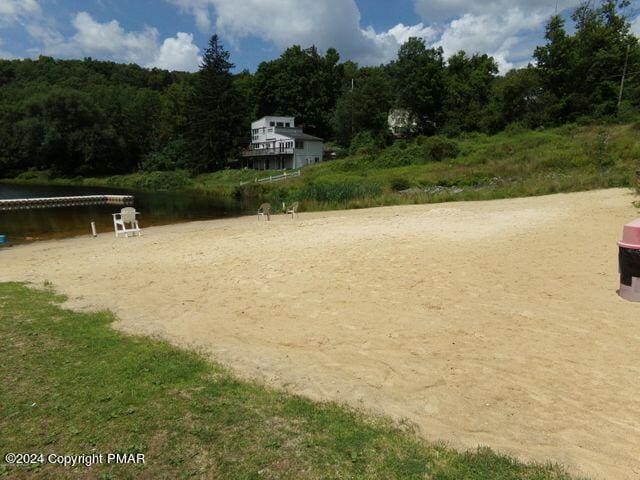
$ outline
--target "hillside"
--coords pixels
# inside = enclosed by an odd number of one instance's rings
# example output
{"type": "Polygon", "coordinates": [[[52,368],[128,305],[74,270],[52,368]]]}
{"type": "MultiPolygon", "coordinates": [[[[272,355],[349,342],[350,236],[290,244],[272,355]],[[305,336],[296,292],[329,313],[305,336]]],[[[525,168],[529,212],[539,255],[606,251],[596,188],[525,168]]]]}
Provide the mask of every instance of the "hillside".
{"type": "Polygon", "coordinates": [[[213,191],[259,202],[265,199],[276,205],[285,202],[302,201],[302,209],[311,210],[361,207],[407,203],[424,203],[459,200],[504,198],[613,187],[634,187],[635,171],[640,168],[640,122],[621,125],[564,126],[559,128],[533,131],[511,129],[493,136],[474,134],[455,139],[441,137],[419,138],[412,141],[398,141],[390,147],[377,151],[364,149],[359,154],[304,168],[301,177],[284,183],[239,185],[241,181],[247,181],[279,172],[244,170],[226,170],[192,177],[186,172],[155,172],[97,178],[51,179],[46,172],[28,172],[10,181],[22,183],[46,183],[113,186],[153,190],[195,189],[208,192],[213,191]]]}

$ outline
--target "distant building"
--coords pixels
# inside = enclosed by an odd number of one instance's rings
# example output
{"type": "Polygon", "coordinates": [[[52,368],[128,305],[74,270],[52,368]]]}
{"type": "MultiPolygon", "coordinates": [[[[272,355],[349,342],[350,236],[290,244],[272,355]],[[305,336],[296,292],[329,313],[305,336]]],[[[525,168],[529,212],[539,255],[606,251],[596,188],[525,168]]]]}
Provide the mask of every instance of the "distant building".
{"type": "Polygon", "coordinates": [[[323,161],[323,139],[303,133],[302,129],[296,127],[294,117],[267,116],[252,122],[251,142],[250,147],[242,153],[242,165],[249,168],[260,169],[294,169],[323,161]]]}
{"type": "Polygon", "coordinates": [[[411,114],[408,110],[400,109],[394,109],[389,112],[388,119],[388,123],[389,129],[394,136],[399,137],[403,137],[415,133],[418,125],[415,116],[411,114]]]}

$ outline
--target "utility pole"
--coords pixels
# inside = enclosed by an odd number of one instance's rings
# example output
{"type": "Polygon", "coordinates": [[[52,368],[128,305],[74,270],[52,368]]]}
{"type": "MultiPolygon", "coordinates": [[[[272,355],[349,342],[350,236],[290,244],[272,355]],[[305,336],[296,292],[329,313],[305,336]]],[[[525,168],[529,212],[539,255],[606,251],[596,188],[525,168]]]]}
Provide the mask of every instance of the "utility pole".
{"type": "Polygon", "coordinates": [[[620,85],[619,98],[618,96],[617,110],[619,110],[621,103],[623,94],[624,84],[628,66],[628,62],[630,51],[630,44],[628,44],[626,54],[624,67],[620,85]]]}
{"type": "Polygon", "coordinates": [[[354,101],[353,97],[354,87],[354,80],[352,77],[351,82],[351,131],[351,140],[353,137],[353,130],[354,110],[354,101]]]}

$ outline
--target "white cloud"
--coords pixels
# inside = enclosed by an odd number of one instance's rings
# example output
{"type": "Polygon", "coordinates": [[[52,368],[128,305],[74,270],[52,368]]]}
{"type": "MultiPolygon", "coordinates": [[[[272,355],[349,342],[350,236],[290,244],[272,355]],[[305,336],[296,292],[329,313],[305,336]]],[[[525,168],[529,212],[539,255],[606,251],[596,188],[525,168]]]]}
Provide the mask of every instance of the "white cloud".
{"type": "MultiPolygon", "coordinates": [[[[430,46],[442,46],[447,57],[461,49],[471,53],[486,53],[494,56],[502,72],[527,63],[530,58],[533,38],[539,34],[544,24],[555,9],[554,0],[414,0],[416,10],[424,20],[414,25],[399,24],[386,31],[377,31],[369,26],[362,26],[360,12],[354,0],[218,0],[165,0],[179,7],[181,12],[193,15],[200,28],[211,30],[212,18],[215,13],[215,30],[234,44],[241,38],[258,37],[282,49],[298,43],[303,46],[317,45],[320,49],[335,47],[344,58],[354,60],[364,65],[385,63],[395,58],[400,45],[411,37],[423,38],[430,46]]],[[[558,0],[558,10],[577,5],[580,0],[558,0]]]]}
{"type": "Polygon", "coordinates": [[[179,32],[175,38],[169,38],[165,39],[153,64],[156,67],[169,70],[192,71],[202,62],[202,58],[199,54],[199,49],[193,42],[193,35],[181,32],[179,32]]]}
{"type": "Polygon", "coordinates": [[[377,32],[371,27],[362,27],[360,12],[354,0],[272,0],[268,2],[261,0],[165,0],[179,7],[180,11],[194,15],[199,27],[208,30],[211,24],[211,13],[215,9],[216,19],[216,31],[234,43],[243,37],[257,37],[269,42],[282,49],[286,48],[294,44],[299,44],[305,47],[313,44],[323,50],[333,46],[346,58],[354,60],[366,65],[384,63],[394,58],[400,45],[412,35],[432,40],[437,31],[421,23],[411,26],[399,24],[387,31],[377,32]]]}
{"type": "Polygon", "coordinates": [[[154,54],[157,48],[159,34],[156,28],[148,27],[139,32],[126,32],[116,20],[104,23],[97,22],[87,12],[80,12],[75,17],[72,23],[76,30],[76,34],[71,38],[70,42],[73,47],[87,55],[106,55],[115,57],[125,61],[142,65],[148,63],[150,55],[154,54]]]}
{"type": "Polygon", "coordinates": [[[209,11],[209,9],[212,3],[210,0],[166,0],[167,2],[177,6],[184,13],[188,13],[193,15],[195,19],[197,27],[202,31],[205,32],[209,31],[211,27],[211,21],[209,11]]]}
{"type": "MultiPolygon", "coordinates": [[[[500,71],[504,73],[512,68],[526,65],[531,57],[534,39],[540,42],[540,33],[545,23],[556,10],[556,2],[552,0],[491,0],[487,1],[469,0],[414,0],[416,11],[424,21],[440,29],[442,33],[440,38],[436,44],[443,47],[447,56],[459,50],[464,50],[470,53],[486,53],[493,56],[499,65],[500,71]]],[[[557,0],[557,12],[577,6],[582,0],[557,0]]]]}
{"type": "Polygon", "coordinates": [[[631,27],[630,29],[631,33],[632,33],[638,37],[640,37],[640,15],[631,21],[631,27]]]}
{"type": "Polygon", "coordinates": [[[399,44],[403,44],[412,37],[428,40],[433,38],[437,35],[437,31],[433,27],[425,26],[421,23],[411,26],[405,26],[401,23],[392,28],[386,33],[393,36],[399,44]]]}
{"type": "Polygon", "coordinates": [[[156,67],[170,70],[193,71],[197,70],[201,60],[198,47],[193,43],[193,36],[179,31],[175,37],[168,37],[160,44],[158,29],[149,26],[141,31],[128,32],[115,20],[103,23],[96,21],[88,12],[78,12],[72,22],[76,32],[71,38],[65,39],[57,30],[37,24],[27,26],[28,33],[43,44],[42,53],[50,55],[73,56],[71,57],[94,56],[98,58],[107,58],[122,62],[133,63],[146,67],[156,67]]]}
{"type": "Polygon", "coordinates": [[[486,53],[493,56],[496,60],[502,73],[507,71],[514,67],[514,51],[520,44],[526,40],[526,36],[543,25],[548,17],[542,13],[526,13],[517,8],[512,8],[499,15],[483,14],[479,15],[470,13],[465,14],[461,17],[450,22],[444,30],[437,44],[443,47],[446,56],[451,55],[462,49],[470,53],[486,53]]]}
{"type": "Polygon", "coordinates": [[[22,20],[27,17],[41,14],[41,9],[37,0],[0,0],[0,25],[9,25],[22,20]]]}
{"type": "MultiPolygon", "coordinates": [[[[465,14],[484,15],[501,15],[509,10],[516,9],[526,14],[543,14],[547,16],[553,13],[556,7],[556,2],[552,0],[486,0],[482,1],[474,0],[415,0],[415,10],[422,19],[430,23],[437,22],[450,21],[465,14]]],[[[580,4],[582,0],[557,0],[557,7],[559,12],[580,4]]]]}

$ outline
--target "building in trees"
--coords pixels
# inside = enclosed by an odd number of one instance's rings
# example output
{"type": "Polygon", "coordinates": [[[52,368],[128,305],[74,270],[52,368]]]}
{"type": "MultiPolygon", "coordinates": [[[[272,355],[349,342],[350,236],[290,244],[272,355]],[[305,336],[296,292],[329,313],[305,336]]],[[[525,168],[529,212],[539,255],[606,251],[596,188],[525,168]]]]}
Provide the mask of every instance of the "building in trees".
{"type": "Polygon", "coordinates": [[[387,121],[390,132],[397,138],[407,137],[416,134],[418,127],[418,123],[416,118],[410,111],[403,109],[392,109],[389,113],[387,121]]]}
{"type": "Polygon", "coordinates": [[[287,116],[266,116],[251,123],[251,143],[249,148],[242,153],[242,164],[247,167],[257,169],[294,169],[323,161],[323,139],[304,133],[302,129],[295,126],[295,118],[287,116]]]}

